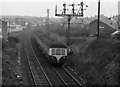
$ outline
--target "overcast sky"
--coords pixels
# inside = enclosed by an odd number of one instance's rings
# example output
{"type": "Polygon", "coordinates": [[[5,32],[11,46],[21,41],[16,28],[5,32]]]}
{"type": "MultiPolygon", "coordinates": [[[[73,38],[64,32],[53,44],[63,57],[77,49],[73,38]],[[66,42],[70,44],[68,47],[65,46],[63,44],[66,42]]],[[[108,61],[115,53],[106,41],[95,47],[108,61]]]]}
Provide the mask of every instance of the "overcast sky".
{"type": "MultiPolygon", "coordinates": [[[[84,1],[84,4],[88,5],[88,6],[84,12],[84,16],[86,17],[86,16],[90,17],[91,16],[97,15],[98,4],[98,0],[0,0],[0,15],[15,15],[30,16],[36,16],[41,17],[39,16],[45,17],[46,15],[46,9],[50,9],[50,17],[55,17],[54,14],[55,14],[54,9],[55,9],[55,5],[58,5],[58,9],[62,9],[62,7],[63,9],[62,4],[65,2],[69,4],[74,2],[75,3],[81,3],[79,2],[84,1]]],[[[101,14],[104,14],[106,16],[112,16],[118,14],[118,1],[120,1],[120,0],[101,0],[101,14]]]]}

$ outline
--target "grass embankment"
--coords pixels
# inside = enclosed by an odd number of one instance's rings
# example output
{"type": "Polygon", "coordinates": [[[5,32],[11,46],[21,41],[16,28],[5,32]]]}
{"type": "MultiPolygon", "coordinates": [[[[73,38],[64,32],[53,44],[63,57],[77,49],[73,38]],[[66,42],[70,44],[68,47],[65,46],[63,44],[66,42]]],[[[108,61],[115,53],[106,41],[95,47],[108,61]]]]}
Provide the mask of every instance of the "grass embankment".
{"type": "Polygon", "coordinates": [[[71,47],[73,47],[74,54],[70,57],[69,64],[86,82],[86,85],[114,85],[112,86],[118,85],[120,80],[119,76],[120,70],[119,71],[120,57],[120,42],[114,40],[100,39],[94,39],[96,38],[90,40],[89,38],[85,38],[80,40],[79,41],[78,39],[76,43],[73,43],[71,47]]]}
{"type": "Polygon", "coordinates": [[[20,69],[20,64],[18,62],[19,56],[19,52],[18,54],[19,50],[19,39],[15,37],[10,37],[9,36],[8,41],[3,41],[2,44],[2,85],[20,85],[20,75],[19,75],[21,70],[20,69]]]}

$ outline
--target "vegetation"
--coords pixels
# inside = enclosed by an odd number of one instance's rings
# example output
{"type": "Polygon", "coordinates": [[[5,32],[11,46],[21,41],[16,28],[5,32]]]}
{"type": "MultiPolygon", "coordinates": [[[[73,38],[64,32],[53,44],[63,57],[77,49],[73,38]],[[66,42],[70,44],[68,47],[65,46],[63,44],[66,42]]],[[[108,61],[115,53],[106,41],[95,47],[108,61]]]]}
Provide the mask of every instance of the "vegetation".
{"type": "MultiPolygon", "coordinates": [[[[87,27],[89,25],[85,25],[83,28],[82,25],[77,25],[79,24],[75,25],[72,26],[72,24],[70,28],[70,33],[71,37],[77,37],[84,36],[88,36],[88,32],[87,27]]],[[[65,36],[65,38],[68,34],[68,30],[67,25],[66,23],[64,26],[60,23],[54,23],[49,25],[50,29],[49,27],[50,32],[55,33],[61,36],[65,36]]]]}
{"type": "Polygon", "coordinates": [[[18,77],[20,77],[20,72],[21,72],[20,68],[20,64],[18,62],[19,57],[18,53],[19,49],[19,43],[18,45],[19,41],[18,38],[14,37],[10,37],[9,36],[8,41],[3,41],[2,43],[3,47],[2,52],[2,86],[9,85],[20,85],[20,80],[22,80],[18,77]]]}
{"type": "MultiPolygon", "coordinates": [[[[82,78],[86,81],[86,85],[92,86],[95,85],[103,86],[104,85],[115,86],[120,85],[119,82],[120,78],[117,77],[119,77],[120,69],[119,71],[120,55],[120,42],[114,40],[100,39],[94,39],[89,42],[89,46],[87,43],[83,48],[79,48],[84,45],[80,45],[82,46],[77,45],[75,46],[79,49],[78,52],[73,54],[70,58],[68,63],[82,78]],[[80,50],[84,50],[85,51],[80,51],[80,50]]],[[[84,44],[87,40],[84,42],[83,42],[84,44]]]]}

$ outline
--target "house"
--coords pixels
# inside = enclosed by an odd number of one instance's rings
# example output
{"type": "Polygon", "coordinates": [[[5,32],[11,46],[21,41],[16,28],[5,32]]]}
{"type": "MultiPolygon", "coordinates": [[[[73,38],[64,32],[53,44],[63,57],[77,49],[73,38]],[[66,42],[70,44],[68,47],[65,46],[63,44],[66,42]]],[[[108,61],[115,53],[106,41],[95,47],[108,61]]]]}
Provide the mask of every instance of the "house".
{"type": "Polygon", "coordinates": [[[118,16],[118,30],[120,30],[120,13],[118,16]]]}
{"type": "MultiPolygon", "coordinates": [[[[111,33],[115,32],[116,30],[115,29],[112,25],[112,24],[108,22],[106,24],[104,21],[100,20],[99,31],[99,35],[102,37],[110,37],[111,33]],[[109,23],[109,24],[108,25],[108,23],[109,23]]],[[[89,26],[89,30],[87,31],[89,31],[89,35],[92,35],[90,36],[98,34],[97,33],[97,31],[98,19],[95,20],[91,22],[90,22],[89,26]]]]}
{"type": "Polygon", "coordinates": [[[23,27],[20,25],[12,24],[8,26],[9,28],[9,32],[8,30],[9,33],[14,32],[18,32],[23,30],[23,27]]]}

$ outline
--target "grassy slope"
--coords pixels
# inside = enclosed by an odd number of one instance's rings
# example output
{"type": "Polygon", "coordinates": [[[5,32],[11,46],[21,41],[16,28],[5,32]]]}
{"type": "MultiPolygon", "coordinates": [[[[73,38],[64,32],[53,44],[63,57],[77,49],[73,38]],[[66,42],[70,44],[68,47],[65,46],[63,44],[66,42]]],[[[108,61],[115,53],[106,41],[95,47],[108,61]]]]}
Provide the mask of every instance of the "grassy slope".
{"type": "Polygon", "coordinates": [[[120,60],[120,42],[110,40],[100,39],[86,39],[83,41],[79,43],[81,44],[77,45],[79,42],[77,44],[73,45],[76,46],[77,50],[75,48],[74,51],[76,51],[70,58],[70,62],[73,62],[69,64],[73,67],[76,72],[85,80],[87,85],[106,85],[104,84],[111,85],[118,85],[118,73],[120,73],[120,72],[118,72],[120,60]],[[83,45],[82,44],[82,43],[87,43],[83,45]],[[87,46],[84,46],[85,45],[87,46]]]}
{"type": "Polygon", "coordinates": [[[3,68],[2,73],[2,85],[19,85],[20,79],[19,81],[19,77],[18,79],[17,76],[20,72],[20,66],[18,62],[18,49],[19,51],[18,42],[19,44],[18,38],[14,37],[10,38],[7,42],[5,41],[1,44],[3,44],[2,47],[3,47],[2,52],[2,70],[3,68]]]}

